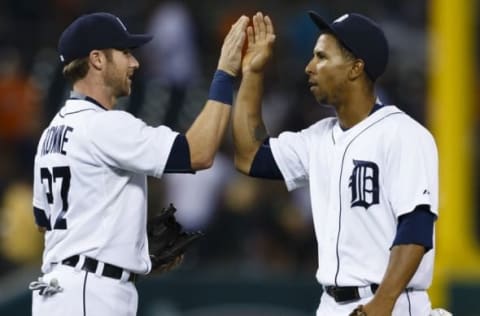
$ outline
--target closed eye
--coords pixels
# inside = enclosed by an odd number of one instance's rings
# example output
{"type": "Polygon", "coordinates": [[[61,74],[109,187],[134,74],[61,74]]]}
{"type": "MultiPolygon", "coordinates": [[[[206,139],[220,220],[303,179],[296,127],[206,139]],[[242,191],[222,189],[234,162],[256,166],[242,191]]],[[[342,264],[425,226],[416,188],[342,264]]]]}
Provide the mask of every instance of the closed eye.
{"type": "Polygon", "coordinates": [[[325,59],[327,57],[323,52],[317,51],[316,53],[315,51],[315,56],[319,59],[325,59]]]}

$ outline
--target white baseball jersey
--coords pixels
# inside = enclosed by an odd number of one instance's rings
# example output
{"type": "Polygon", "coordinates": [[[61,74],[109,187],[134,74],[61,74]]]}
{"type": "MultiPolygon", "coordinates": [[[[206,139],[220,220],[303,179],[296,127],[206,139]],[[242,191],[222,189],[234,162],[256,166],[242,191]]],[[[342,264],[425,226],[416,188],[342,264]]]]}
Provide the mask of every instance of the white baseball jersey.
{"type": "Polygon", "coordinates": [[[146,175],[161,177],[173,143],[177,133],[164,126],[155,128],[148,126],[125,111],[108,111],[96,103],[77,99],[69,99],[43,133],[39,142],[35,159],[33,204],[35,208],[43,210],[50,227],[46,230],[42,270],[45,274],[51,270],[51,265],[71,256],[81,254],[138,273],[147,273],[151,267],[148,251],[148,243],[146,234],[147,204],[147,194],[146,175]]]}
{"type": "MultiPolygon", "coordinates": [[[[423,127],[395,106],[384,106],[353,127],[345,131],[341,129],[337,118],[327,118],[297,133],[285,132],[270,141],[272,153],[290,191],[309,183],[315,230],[318,244],[318,260],[317,281],[324,285],[351,286],[363,286],[381,282],[387,267],[391,247],[396,234],[398,217],[414,210],[417,205],[429,204],[432,212],[438,215],[438,161],[436,145],[430,133],[423,127]]],[[[432,248],[424,257],[408,287],[419,289],[427,289],[431,283],[434,253],[432,248]]]]}

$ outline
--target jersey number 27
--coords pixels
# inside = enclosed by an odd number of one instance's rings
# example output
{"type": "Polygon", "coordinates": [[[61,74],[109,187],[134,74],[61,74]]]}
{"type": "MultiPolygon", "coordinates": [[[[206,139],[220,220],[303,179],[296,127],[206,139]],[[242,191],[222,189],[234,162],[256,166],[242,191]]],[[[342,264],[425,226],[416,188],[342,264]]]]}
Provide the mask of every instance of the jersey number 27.
{"type": "MultiPolygon", "coordinates": [[[[53,229],[67,229],[67,223],[65,217],[65,215],[68,209],[68,194],[70,186],[70,181],[71,177],[70,168],[67,166],[63,166],[59,167],[53,167],[52,172],[47,168],[40,168],[40,176],[42,183],[45,179],[47,184],[46,193],[47,201],[50,205],[54,203],[54,197],[52,188],[53,184],[59,179],[61,180],[60,195],[62,202],[62,209],[56,218],[55,223],[53,229]]],[[[48,221],[50,223],[50,217],[48,221]]]]}

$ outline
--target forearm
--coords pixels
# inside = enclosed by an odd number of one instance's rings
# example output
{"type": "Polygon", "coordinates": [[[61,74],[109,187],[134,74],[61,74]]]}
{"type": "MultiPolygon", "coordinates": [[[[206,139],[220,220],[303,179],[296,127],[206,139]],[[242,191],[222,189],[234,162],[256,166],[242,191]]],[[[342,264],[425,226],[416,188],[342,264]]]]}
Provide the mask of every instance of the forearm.
{"type": "Polygon", "coordinates": [[[225,38],[222,48],[218,64],[217,70],[214,75],[210,88],[208,100],[203,109],[187,132],[186,136],[189,146],[191,166],[193,170],[205,169],[210,167],[213,163],[214,157],[223,138],[230,118],[231,106],[233,99],[233,78],[238,74],[241,64],[241,53],[245,40],[245,31],[250,18],[242,15],[232,27],[225,38]]]}
{"type": "Polygon", "coordinates": [[[192,169],[197,170],[209,168],[213,163],[215,155],[224,137],[230,116],[231,106],[218,102],[219,101],[208,100],[203,109],[187,132],[186,135],[189,145],[190,153],[190,157],[192,169]]]}
{"type": "Polygon", "coordinates": [[[412,244],[407,245],[398,245],[396,246],[392,247],[388,266],[383,279],[371,303],[380,304],[386,304],[386,308],[392,310],[397,299],[407,286],[407,285],[415,273],[422,259],[426,249],[423,246],[412,244]]]}
{"type": "Polygon", "coordinates": [[[268,135],[262,118],[262,111],[261,107],[263,91],[264,77],[263,72],[255,73],[246,71],[243,76],[236,100],[233,119],[233,137],[235,148],[235,165],[237,169],[246,174],[249,173],[252,162],[259,147],[268,135]]]}

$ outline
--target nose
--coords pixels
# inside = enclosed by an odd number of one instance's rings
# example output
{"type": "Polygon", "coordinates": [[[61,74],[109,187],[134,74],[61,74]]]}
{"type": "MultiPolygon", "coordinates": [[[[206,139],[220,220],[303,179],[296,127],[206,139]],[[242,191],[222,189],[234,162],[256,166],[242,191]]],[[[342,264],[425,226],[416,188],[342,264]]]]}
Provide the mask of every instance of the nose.
{"type": "Polygon", "coordinates": [[[311,75],[313,72],[313,57],[308,63],[305,68],[305,72],[307,75],[311,75]]]}
{"type": "Polygon", "coordinates": [[[132,55],[130,55],[130,67],[135,68],[133,69],[138,69],[140,65],[137,59],[132,55]]]}

